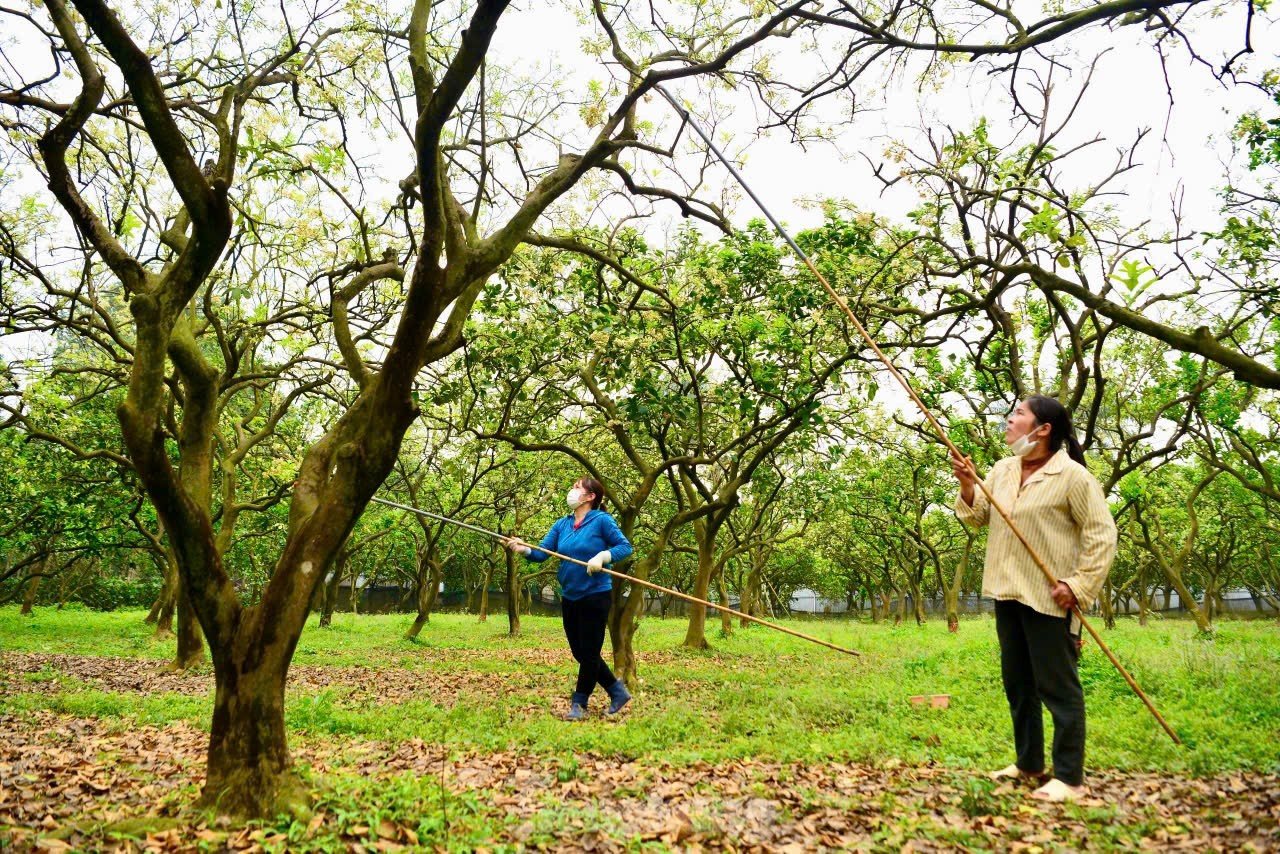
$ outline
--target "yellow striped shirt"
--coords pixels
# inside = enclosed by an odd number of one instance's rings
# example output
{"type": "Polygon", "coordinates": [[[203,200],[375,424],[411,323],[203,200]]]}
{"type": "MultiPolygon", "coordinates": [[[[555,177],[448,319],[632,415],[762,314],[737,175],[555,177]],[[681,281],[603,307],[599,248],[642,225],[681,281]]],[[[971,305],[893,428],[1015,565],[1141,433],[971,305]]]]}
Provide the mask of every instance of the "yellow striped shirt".
{"type": "MultiPolygon", "coordinates": [[[[1021,460],[1017,457],[1004,458],[994,464],[984,481],[997,502],[1012,516],[1015,524],[1058,579],[1069,585],[1084,611],[1096,600],[1116,553],[1117,530],[1100,485],[1088,469],[1072,460],[1064,447],[1021,485],[1021,460]]],[[[972,507],[958,497],[954,508],[959,520],[974,527],[990,523],[982,588],[982,595],[1000,600],[1016,600],[1046,615],[1065,616],[1067,612],[1053,601],[1050,584],[999,513],[993,513],[984,492],[976,487],[972,507]]]]}

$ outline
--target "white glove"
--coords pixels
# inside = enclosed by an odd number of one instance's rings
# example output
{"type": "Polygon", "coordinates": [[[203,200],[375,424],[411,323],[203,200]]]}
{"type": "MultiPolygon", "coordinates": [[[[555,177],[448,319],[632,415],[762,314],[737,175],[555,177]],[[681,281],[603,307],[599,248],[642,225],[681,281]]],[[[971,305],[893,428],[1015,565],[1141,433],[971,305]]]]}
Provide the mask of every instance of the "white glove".
{"type": "Polygon", "coordinates": [[[508,538],[505,542],[506,547],[512,551],[524,555],[529,555],[532,551],[531,547],[527,545],[518,539],[514,538],[508,538]]]}
{"type": "Polygon", "coordinates": [[[587,562],[587,570],[588,574],[594,574],[600,571],[604,565],[611,562],[611,553],[607,550],[598,553],[587,562]]]}

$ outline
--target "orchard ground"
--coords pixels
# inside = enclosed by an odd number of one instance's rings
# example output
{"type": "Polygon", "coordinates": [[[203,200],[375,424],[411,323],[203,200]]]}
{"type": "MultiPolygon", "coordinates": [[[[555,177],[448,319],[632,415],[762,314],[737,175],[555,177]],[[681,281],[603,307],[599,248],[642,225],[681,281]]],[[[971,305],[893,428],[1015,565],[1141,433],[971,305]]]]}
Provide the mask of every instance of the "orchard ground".
{"type": "Polygon", "coordinates": [[[991,784],[983,774],[1011,762],[1012,748],[992,621],[986,617],[965,620],[955,635],[939,619],[921,628],[841,620],[795,623],[802,630],[863,652],[857,660],[760,627],[738,628],[704,652],[681,648],[684,620],[645,619],[636,638],[642,673],[635,700],[619,720],[605,719],[599,692],[585,724],[561,722],[575,669],[556,618],[524,616],[519,637],[508,637],[502,616],[435,615],[416,643],[401,639],[408,617],[337,615],[332,628],[307,627],[291,668],[287,708],[292,754],[316,793],[311,816],[237,827],[192,807],[202,780],[212,686],[211,671],[166,672],[173,641],[155,640],[141,613],[39,609],[30,617],[0,608],[0,850],[103,848],[325,850],[584,848],[877,849],[995,848],[1033,851],[1059,848],[1280,849],[1280,627],[1263,620],[1221,622],[1212,641],[1200,639],[1189,622],[1167,619],[1142,628],[1127,620],[1103,635],[1186,742],[1175,747],[1092,642],[1086,645],[1081,670],[1089,711],[1089,799],[1065,807],[1030,801],[1027,787],[991,784]],[[908,701],[917,694],[949,694],[949,709],[921,708],[908,701]]]}

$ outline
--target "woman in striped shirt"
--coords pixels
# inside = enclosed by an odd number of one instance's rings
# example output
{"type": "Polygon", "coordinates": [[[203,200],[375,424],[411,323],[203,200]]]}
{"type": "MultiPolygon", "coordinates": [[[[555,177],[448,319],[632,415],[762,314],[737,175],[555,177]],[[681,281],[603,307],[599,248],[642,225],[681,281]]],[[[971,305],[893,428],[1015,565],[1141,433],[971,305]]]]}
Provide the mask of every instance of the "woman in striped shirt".
{"type": "Polygon", "coordinates": [[[983,578],[983,595],[994,598],[1003,682],[1013,722],[1017,762],[991,776],[998,779],[1043,778],[1045,765],[1041,704],[1048,708],[1053,720],[1053,775],[1032,797],[1054,801],[1072,800],[1084,794],[1085,700],[1078,675],[1079,625],[1071,610],[1088,608],[1097,597],[1116,552],[1116,528],[1098,480],[1088,471],[1067,410],[1056,400],[1036,394],[1019,403],[1007,419],[1005,439],[1014,455],[996,462],[983,483],[1060,581],[1052,587],[999,513],[993,513],[985,494],[976,488],[968,462],[952,457],[953,470],[962,487],[954,509],[962,522],[977,527],[990,524],[983,578]]]}

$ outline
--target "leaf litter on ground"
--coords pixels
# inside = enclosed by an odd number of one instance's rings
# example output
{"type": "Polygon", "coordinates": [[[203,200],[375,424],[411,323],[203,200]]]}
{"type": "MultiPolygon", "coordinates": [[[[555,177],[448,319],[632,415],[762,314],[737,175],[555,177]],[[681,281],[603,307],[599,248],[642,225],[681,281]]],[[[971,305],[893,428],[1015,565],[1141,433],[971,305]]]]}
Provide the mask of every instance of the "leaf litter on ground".
{"type": "MultiPolygon", "coordinates": [[[[172,693],[195,697],[213,696],[213,673],[208,667],[176,672],[154,660],[116,657],[13,652],[0,655],[0,690],[55,693],[61,690],[58,679],[70,678],[104,692],[145,694],[172,693]]],[[[444,708],[451,707],[475,688],[475,674],[465,670],[447,670],[296,664],[289,668],[289,690],[303,695],[335,690],[342,705],[388,705],[426,698],[444,708]]],[[[559,693],[561,679],[557,674],[532,672],[521,677],[524,687],[559,693]]]]}
{"type": "MultiPolygon", "coordinates": [[[[192,807],[202,781],[207,734],[185,721],[158,727],[39,711],[0,714],[0,834],[15,850],[272,850],[335,846],[353,851],[475,847],[476,833],[495,847],[623,850],[642,843],[716,850],[945,850],[977,846],[1033,852],[1056,849],[1280,850],[1280,776],[1245,771],[1202,778],[1108,771],[1090,774],[1091,797],[1068,807],[1030,802],[1025,787],[992,784],[954,769],[889,761],[877,765],[839,762],[777,763],[746,760],[676,764],[660,760],[629,761],[593,754],[540,758],[515,751],[453,752],[417,739],[390,742],[345,738],[291,737],[291,754],[317,789],[316,811],[308,822],[290,827],[272,823],[235,826],[192,807]],[[450,822],[435,815],[437,800],[447,813],[450,803],[470,803],[473,837],[449,837],[450,822]],[[397,812],[380,793],[407,785],[419,793],[413,809],[397,812]]],[[[454,806],[455,830],[467,810],[454,806]]]]}

